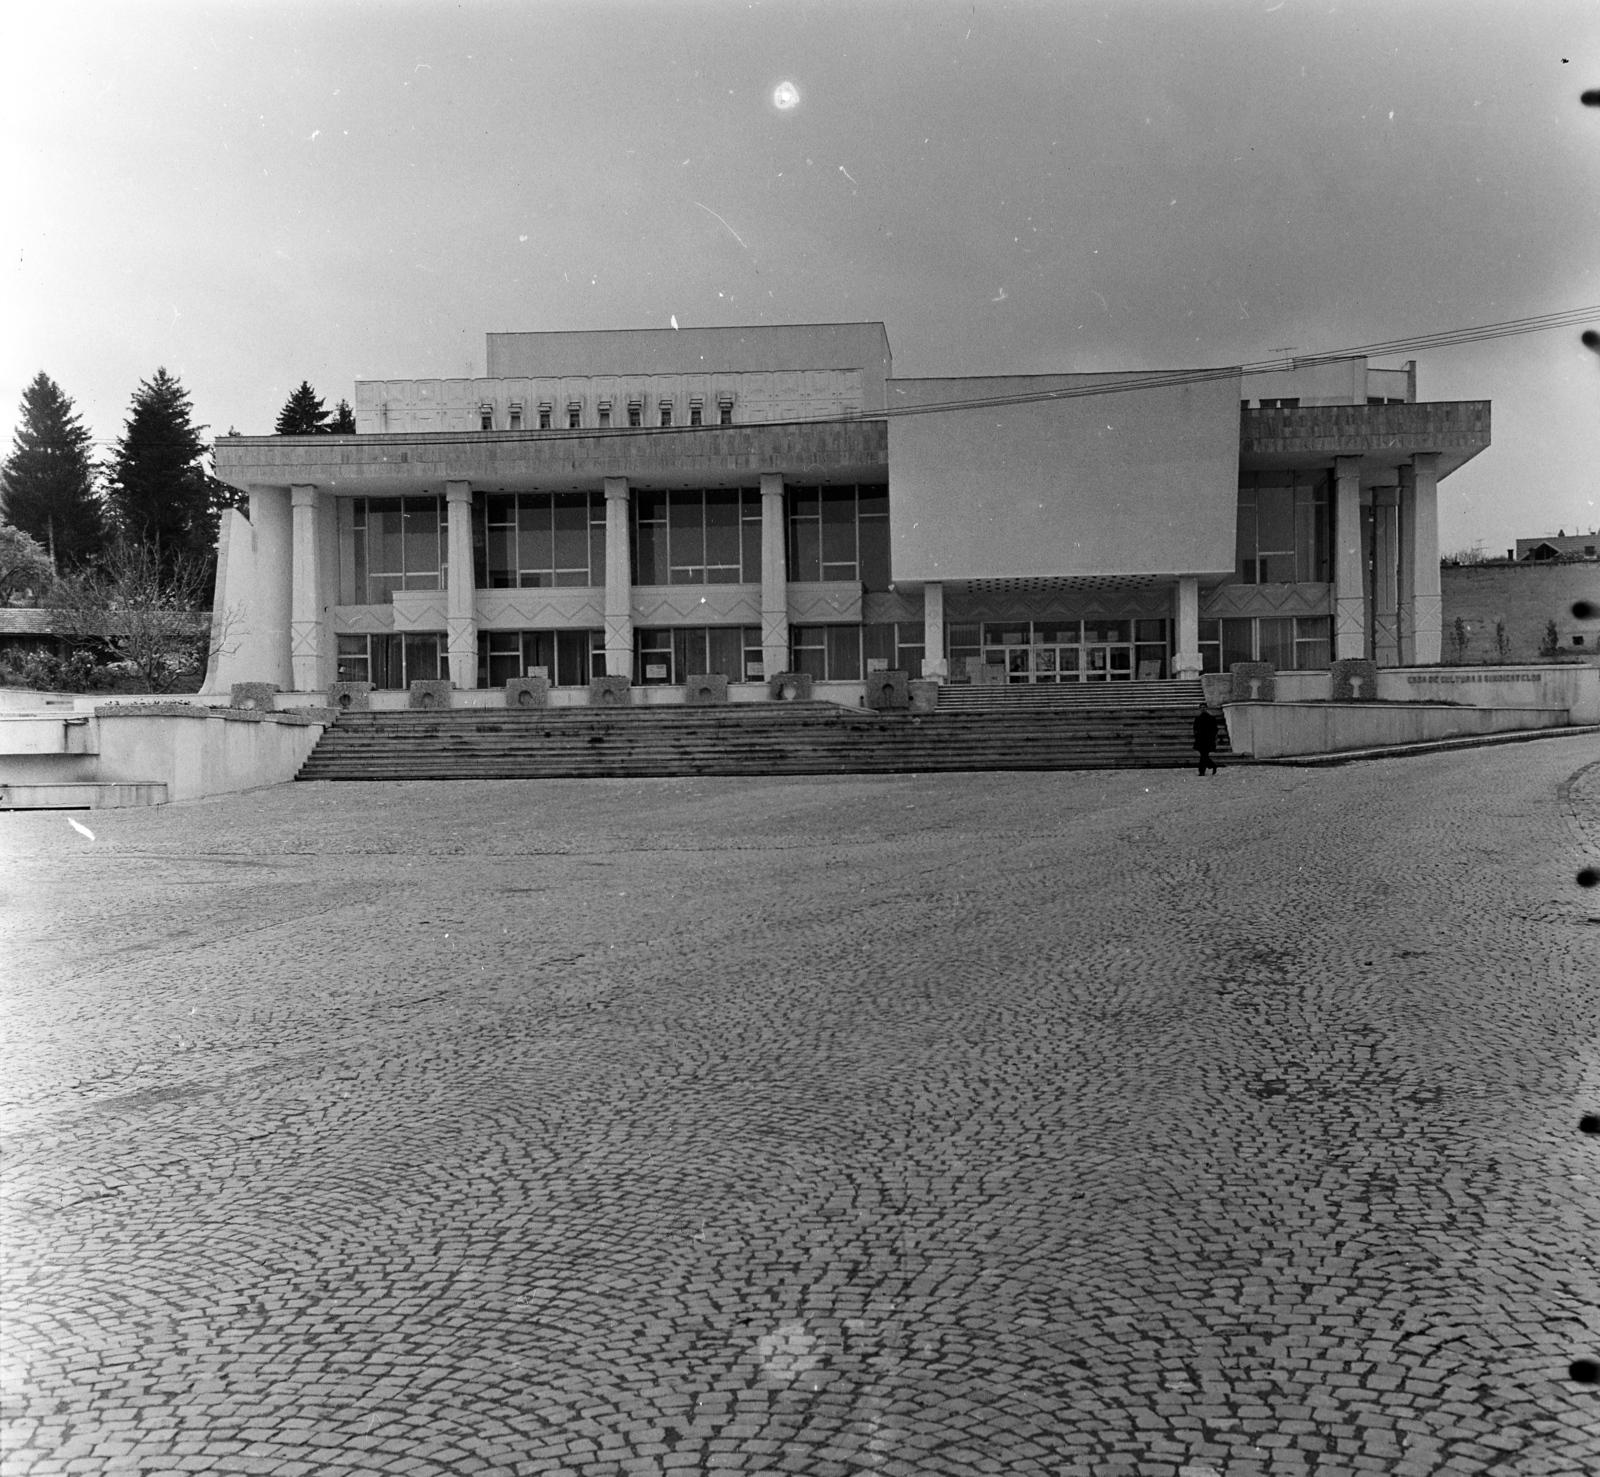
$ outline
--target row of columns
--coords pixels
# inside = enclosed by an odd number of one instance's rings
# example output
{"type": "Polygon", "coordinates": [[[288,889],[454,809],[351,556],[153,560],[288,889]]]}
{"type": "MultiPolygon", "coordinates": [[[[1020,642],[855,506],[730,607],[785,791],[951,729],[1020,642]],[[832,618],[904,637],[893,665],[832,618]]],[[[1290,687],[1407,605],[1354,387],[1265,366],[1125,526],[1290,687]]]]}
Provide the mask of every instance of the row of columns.
{"type": "MultiPolygon", "coordinates": [[[[1437,543],[1437,453],[1420,453],[1399,470],[1398,488],[1376,490],[1371,511],[1375,577],[1369,583],[1360,494],[1361,457],[1340,457],[1334,462],[1333,655],[1338,658],[1366,656],[1369,609],[1379,660],[1408,665],[1438,663],[1441,643],[1441,601],[1437,543]]],[[[319,592],[320,538],[314,485],[291,486],[292,534],[290,650],[295,689],[309,692],[323,686],[323,610],[319,592]]],[[[476,685],[477,660],[471,483],[459,480],[446,482],[448,570],[446,580],[447,652],[451,682],[464,689],[476,685]]],[[[635,655],[631,603],[631,525],[627,478],[606,478],[604,484],[606,504],[605,657],[607,674],[630,676],[635,655]]],[[[762,474],[760,485],[762,510],[761,633],[765,671],[775,674],[788,666],[787,567],[782,474],[762,474]]],[[[1200,674],[1198,577],[1183,576],[1177,582],[1175,676],[1192,677],[1200,674]]],[[[943,585],[924,584],[925,674],[945,673],[943,585]]]]}

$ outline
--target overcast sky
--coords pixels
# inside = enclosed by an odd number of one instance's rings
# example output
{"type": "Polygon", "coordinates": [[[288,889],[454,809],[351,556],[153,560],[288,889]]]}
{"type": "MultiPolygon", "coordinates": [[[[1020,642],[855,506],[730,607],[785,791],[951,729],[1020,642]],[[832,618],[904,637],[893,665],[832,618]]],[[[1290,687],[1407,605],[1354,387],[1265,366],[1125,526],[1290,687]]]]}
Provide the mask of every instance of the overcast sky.
{"type": "MultiPolygon", "coordinates": [[[[1329,349],[1600,302],[1600,111],[1577,100],[1600,81],[1600,4],[1587,0],[1046,4],[961,3],[701,4],[7,4],[0,0],[5,173],[0,203],[8,276],[0,324],[0,446],[8,450],[22,387],[42,367],[73,397],[98,440],[115,439],[135,385],[161,364],[180,377],[212,432],[268,433],[289,390],[307,377],[332,406],[361,377],[483,374],[485,331],[883,319],[901,375],[1225,364],[1329,349]],[[800,101],[780,112],[772,93],[788,80],[800,101]]],[[[1494,446],[1441,486],[1443,548],[1600,524],[1600,363],[1571,330],[1423,354],[1422,399],[1492,399],[1494,446]]]]}

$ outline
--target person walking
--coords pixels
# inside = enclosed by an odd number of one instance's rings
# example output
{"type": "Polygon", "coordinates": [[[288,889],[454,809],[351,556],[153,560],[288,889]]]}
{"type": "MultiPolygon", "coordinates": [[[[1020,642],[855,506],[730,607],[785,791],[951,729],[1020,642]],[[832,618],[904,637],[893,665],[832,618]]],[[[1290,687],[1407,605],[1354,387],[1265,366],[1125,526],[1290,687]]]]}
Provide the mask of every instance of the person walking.
{"type": "Polygon", "coordinates": [[[1211,756],[1217,745],[1219,721],[1203,703],[1193,723],[1193,745],[1199,754],[1199,775],[1203,777],[1209,767],[1212,774],[1217,774],[1218,768],[1211,756]]]}

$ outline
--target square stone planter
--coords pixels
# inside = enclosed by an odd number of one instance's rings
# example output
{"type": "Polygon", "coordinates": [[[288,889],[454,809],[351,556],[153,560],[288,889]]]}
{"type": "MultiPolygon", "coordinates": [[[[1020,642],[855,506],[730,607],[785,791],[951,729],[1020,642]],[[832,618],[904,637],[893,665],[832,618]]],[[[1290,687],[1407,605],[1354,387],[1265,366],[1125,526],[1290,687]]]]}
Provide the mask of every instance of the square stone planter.
{"type": "Polygon", "coordinates": [[[1235,662],[1230,669],[1231,679],[1230,700],[1236,702],[1254,701],[1265,702],[1275,702],[1275,666],[1266,662],[1235,662]]]}
{"type": "Polygon", "coordinates": [[[940,684],[936,681],[925,679],[914,679],[908,684],[910,708],[913,712],[925,713],[937,711],[938,705],[940,684]]]}
{"type": "Polygon", "coordinates": [[[448,680],[414,680],[409,687],[409,708],[424,710],[447,709],[451,706],[451,695],[454,685],[448,680]]]}
{"type": "Polygon", "coordinates": [[[728,679],[723,674],[694,674],[687,677],[685,702],[689,705],[702,706],[720,705],[728,703],[728,679]]]}
{"type": "Polygon", "coordinates": [[[547,678],[535,676],[509,679],[505,685],[505,703],[508,708],[544,708],[549,706],[549,682],[547,678]]]}
{"type": "Polygon", "coordinates": [[[345,711],[366,711],[370,709],[370,696],[374,686],[369,682],[336,682],[330,685],[327,696],[328,706],[336,710],[345,711]]]}
{"type": "Polygon", "coordinates": [[[588,686],[589,705],[593,707],[626,707],[631,705],[631,683],[629,677],[610,674],[592,678],[588,686]]]}
{"type": "Polygon", "coordinates": [[[1363,658],[1346,658],[1333,661],[1331,665],[1331,699],[1340,702],[1377,700],[1377,668],[1373,661],[1363,658]]]}
{"type": "Polygon", "coordinates": [[[230,692],[230,708],[270,712],[275,711],[275,697],[279,689],[276,684],[268,683],[247,682],[231,684],[230,692]]]}
{"type": "Polygon", "coordinates": [[[774,701],[808,701],[812,698],[813,680],[810,674],[794,672],[782,672],[771,678],[768,683],[769,697],[774,701]]]}
{"type": "Polygon", "coordinates": [[[867,673],[865,683],[865,704],[868,709],[879,711],[904,711],[910,707],[909,676],[905,671],[881,670],[867,673]]]}

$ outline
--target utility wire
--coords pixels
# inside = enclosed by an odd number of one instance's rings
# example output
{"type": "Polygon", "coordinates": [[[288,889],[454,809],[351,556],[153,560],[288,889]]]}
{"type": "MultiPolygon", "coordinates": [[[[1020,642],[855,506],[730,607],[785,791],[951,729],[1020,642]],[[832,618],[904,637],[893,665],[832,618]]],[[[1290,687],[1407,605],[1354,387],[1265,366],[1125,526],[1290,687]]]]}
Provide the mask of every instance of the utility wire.
{"type": "MultiPolygon", "coordinates": [[[[1171,387],[1229,379],[1244,375],[1287,371],[1361,357],[1387,357],[1600,322],[1599,304],[1498,322],[1377,342],[1326,352],[1206,368],[1165,371],[1112,371],[1082,375],[1093,383],[855,412],[843,415],[810,418],[803,421],[754,423],[769,426],[860,422],[1091,397],[1134,390],[1171,387]]],[[[691,430],[725,429],[729,427],[675,425],[671,427],[556,428],[540,433],[541,442],[601,436],[671,435],[691,430]]],[[[487,433],[412,433],[379,431],[371,435],[430,434],[437,444],[478,441],[487,433]]]]}

